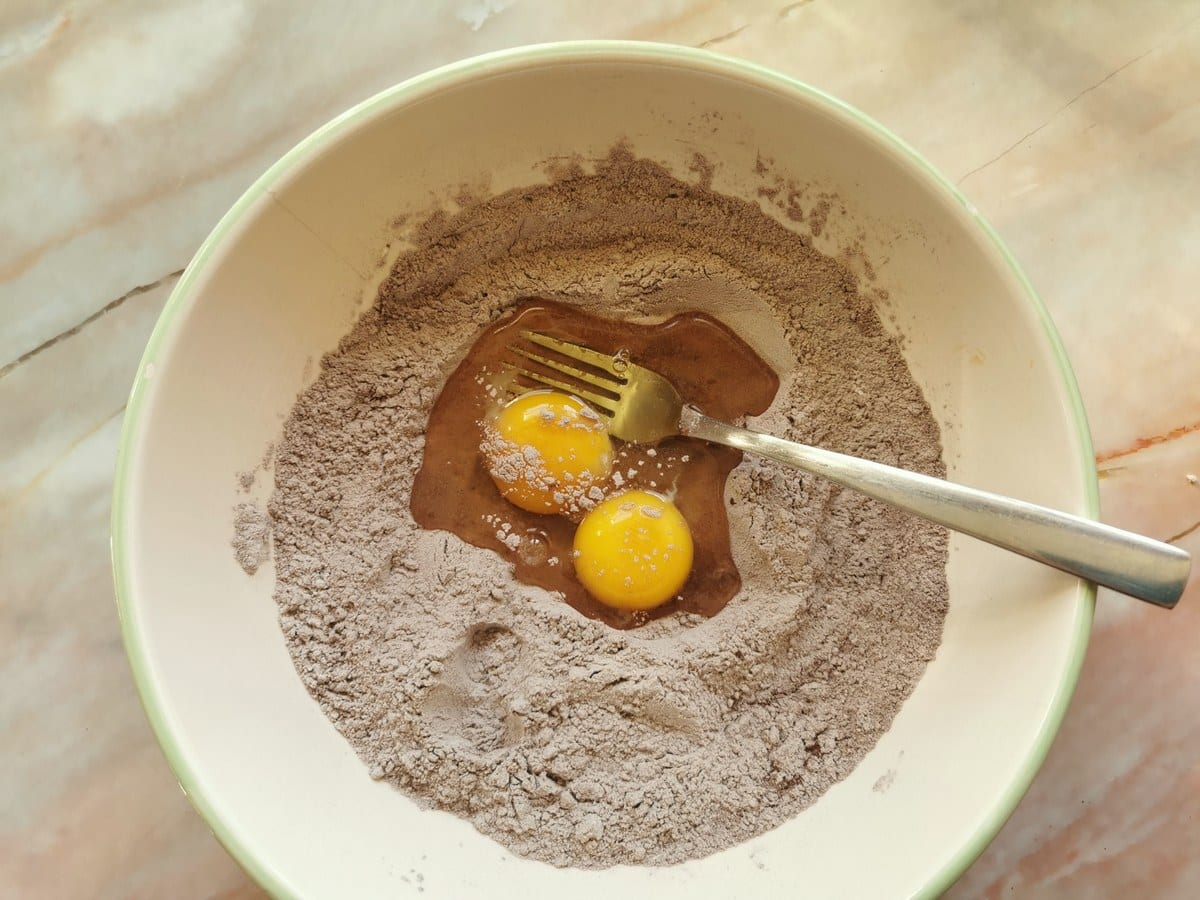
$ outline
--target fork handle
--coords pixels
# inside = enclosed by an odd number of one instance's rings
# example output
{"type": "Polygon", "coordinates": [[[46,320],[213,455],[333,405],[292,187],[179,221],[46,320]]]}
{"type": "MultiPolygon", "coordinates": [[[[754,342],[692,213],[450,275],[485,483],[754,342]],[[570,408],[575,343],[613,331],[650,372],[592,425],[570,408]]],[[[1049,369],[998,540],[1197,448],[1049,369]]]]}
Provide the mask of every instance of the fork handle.
{"type": "Polygon", "coordinates": [[[1190,554],[1176,547],[1088,519],[910,471],[736,427],[685,407],[680,420],[680,433],[763,456],[825,478],[923,518],[1160,607],[1174,608],[1186,586],[1191,568],[1190,554]]]}

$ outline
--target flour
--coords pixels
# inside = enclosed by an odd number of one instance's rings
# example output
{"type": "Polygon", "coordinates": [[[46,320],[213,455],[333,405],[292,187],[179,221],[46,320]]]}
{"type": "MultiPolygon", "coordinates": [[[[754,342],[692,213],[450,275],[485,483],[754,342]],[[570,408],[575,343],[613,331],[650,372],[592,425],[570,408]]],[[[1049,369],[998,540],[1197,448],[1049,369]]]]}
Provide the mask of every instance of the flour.
{"type": "MultiPolygon", "coordinates": [[[[236,505],[234,511],[234,537],[231,543],[236,561],[248,575],[253,575],[269,556],[270,536],[270,522],[266,514],[253,504],[244,502],[236,505]]],[[[243,472],[239,477],[239,481],[244,484],[245,480],[243,472]]]]}
{"type": "MultiPolygon", "coordinates": [[[[505,438],[491,422],[485,425],[479,451],[493,479],[504,485],[523,483],[552,498],[555,507],[563,513],[578,518],[595,506],[605,496],[595,482],[604,479],[603,471],[597,475],[585,470],[576,478],[568,473],[566,478],[560,480],[547,466],[547,462],[535,447],[518,444],[505,438]]],[[[604,432],[599,416],[589,406],[580,413],[585,422],[572,421],[565,415],[561,421],[561,426],[604,432]]]]}
{"type": "Polygon", "coordinates": [[[444,377],[479,331],[523,296],[540,295],[628,319],[660,318],[685,308],[707,311],[736,329],[782,376],[777,402],[752,428],[942,476],[938,429],[898,350],[848,270],[749,204],[712,193],[618,149],[590,175],[571,165],[553,183],[476,202],[425,223],[385,283],[378,303],[324,361],[319,379],[296,402],[277,448],[271,514],[281,626],[301,680],[372,772],[424,804],[458,814],[517,853],[563,866],[601,867],[630,862],[661,865],[704,856],[775,827],[801,811],[852,770],[885,730],[938,647],[946,606],[945,533],[829,483],[748,456],[728,481],[727,502],[742,591],[714,618],[677,614],[625,632],[585,618],[553,594],[514,581],[504,560],[445,533],[421,531],[409,515],[409,491],[421,458],[425,419],[444,377]]]}

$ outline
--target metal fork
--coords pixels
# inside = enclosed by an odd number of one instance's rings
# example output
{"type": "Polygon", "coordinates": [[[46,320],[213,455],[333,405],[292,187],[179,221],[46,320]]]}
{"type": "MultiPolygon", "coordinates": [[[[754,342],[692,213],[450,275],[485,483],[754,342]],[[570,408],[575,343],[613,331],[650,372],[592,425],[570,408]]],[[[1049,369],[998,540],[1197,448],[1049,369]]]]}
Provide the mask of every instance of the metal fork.
{"type": "Polygon", "coordinates": [[[752,431],[713,419],[686,405],[674,386],[664,377],[624,358],[527,330],[520,333],[525,340],[555,355],[548,355],[514,345],[509,349],[541,370],[509,364],[512,373],[535,384],[571,393],[589,404],[606,419],[611,435],[628,442],[651,443],[676,435],[689,436],[751,452],[825,478],[923,518],[1164,608],[1174,607],[1187,584],[1191,563],[1189,554],[1179,548],[1091,520],[918,473],[752,431]]]}

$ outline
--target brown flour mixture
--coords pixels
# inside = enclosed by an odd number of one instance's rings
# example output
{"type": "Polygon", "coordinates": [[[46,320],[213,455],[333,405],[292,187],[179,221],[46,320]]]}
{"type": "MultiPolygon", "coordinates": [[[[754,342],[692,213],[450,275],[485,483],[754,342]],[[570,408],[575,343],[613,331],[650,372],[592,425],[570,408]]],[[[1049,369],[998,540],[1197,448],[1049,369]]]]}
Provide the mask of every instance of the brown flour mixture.
{"type": "Polygon", "coordinates": [[[679,614],[627,632],[588,619],[545,591],[516,582],[502,559],[445,533],[418,530],[409,515],[409,491],[421,457],[426,417],[443,379],[482,327],[528,294],[556,298],[616,317],[661,317],[689,308],[723,319],[781,372],[782,385],[773,408],[750,424],[779,435],[942,475],[938,429],[898,350],[848,271],[750,205],[674,179],[658,166],[617,150],[589,176],[577,170],[552,183],[477,202],[426,223],[383,287],[379,301],[325,361],[318,381],[297,400],[278,449],[271,514],[281,625],[302,681],[376,776],[424,803],[459,814],[515,852],[559,865],[668,864],[706,855],[778,826],[850,772],[885,730],[938,646],[946,606],[945,533],[829,483],[748,456],[730,478],[727,494],[735,558],[744,588],[714,619],[679,614]]]}

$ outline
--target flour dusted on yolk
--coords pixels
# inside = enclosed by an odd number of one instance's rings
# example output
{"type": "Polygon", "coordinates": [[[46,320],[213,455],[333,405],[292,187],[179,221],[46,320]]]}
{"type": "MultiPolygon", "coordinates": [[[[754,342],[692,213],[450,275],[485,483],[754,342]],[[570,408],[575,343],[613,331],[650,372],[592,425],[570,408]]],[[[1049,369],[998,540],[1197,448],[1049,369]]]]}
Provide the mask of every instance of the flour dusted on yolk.
{"type": "Polygon", "coordinates": [[[560,391],[539,390],[526,393],[506,404],[485,426],[481,447],[488,472],[502,495],[516,507],[539,514],[584,514],[573,540],[576,577],[594,599],[613,609],[635,611],[655,608],[676,596],[690,574],[693,557],[693,541],[687,522],[672,502],[658,493],[633,489],[606,498],[613,461],[612,445],[603,419],[582,401],[560,391]]]}
{"type": "Polygon", "coordinates": [[[693,555],[693,542],[687,522],[674,504],[662,495],[644,490],[631,490],[609,498],[592,509],[579,524],[574,541],[576,575],[587,590],[599,601],[614,608],[630,610],[652,609],[672,599],[683,586],[691,570],[693,555]]]}
{"type": "Polygon", "coordinates": [[[596,412],[577,398],[557,391],[541,390],[527,393],[509,402],[485,427],[481,447],[488,472],[501,494],[511,503],[530,512],[548,514],[577,512],[590,508],[604,497],[600,487],[609,479],[612,463],[612,445],[604,422],[596,412]]]}

